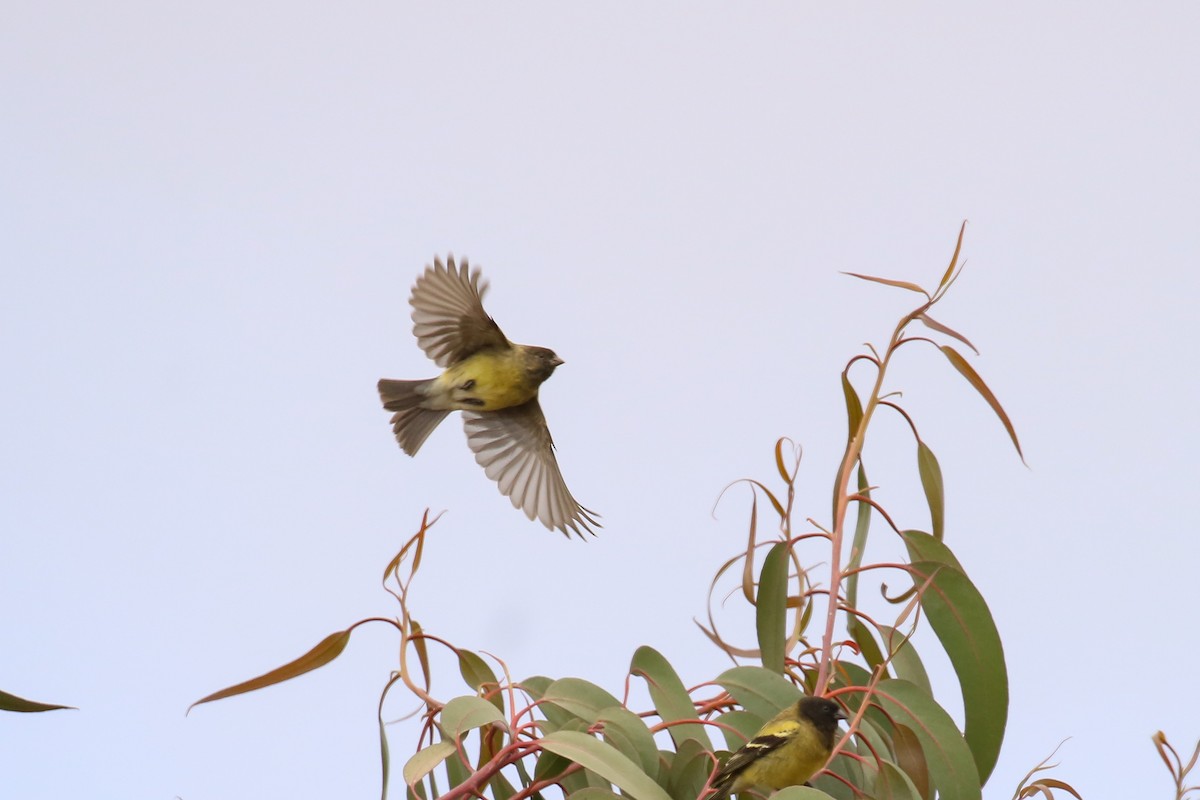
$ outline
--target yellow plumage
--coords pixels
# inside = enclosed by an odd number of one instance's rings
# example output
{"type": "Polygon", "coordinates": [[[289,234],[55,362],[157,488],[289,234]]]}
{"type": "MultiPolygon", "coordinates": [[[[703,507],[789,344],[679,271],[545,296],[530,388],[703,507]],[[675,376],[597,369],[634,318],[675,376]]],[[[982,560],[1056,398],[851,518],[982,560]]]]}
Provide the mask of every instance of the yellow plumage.
{"type": "Polygon", "coordinates": [[[717,798],[752,789],[768,792],[807,782],[822,768],[832,751],[838,720],[846,718],[837,703],[827,698],[806,697],[784,709],[762,727],[750,741],[731,756],[711,782],[717,798]]]}

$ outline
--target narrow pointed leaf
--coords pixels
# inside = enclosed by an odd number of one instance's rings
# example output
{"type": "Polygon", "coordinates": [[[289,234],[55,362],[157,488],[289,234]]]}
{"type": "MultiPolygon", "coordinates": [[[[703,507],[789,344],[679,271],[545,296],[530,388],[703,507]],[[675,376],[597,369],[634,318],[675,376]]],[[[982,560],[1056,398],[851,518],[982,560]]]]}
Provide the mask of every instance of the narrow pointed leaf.
{"type": "Polygon", "coordinates": [[[934,537],[940,541],[944,538],[944,492],[942,475],[938,461],[930,448],[922,441],[918,441],[917,457],[919,474],[931,516],[931,525],[934,537]]]}
{"type": "MultiPolygon", "coordinates": [[[[850,558],[846,566],[846,571],[851,573],[845,578],[846,584],[847,602],[850,607],[857,608],[857,593],[859,573],[854,572],[861,564],[865,551],[870,527],[872,507],[869,503],[859,501],[858,505],[855,532],[852,542],[850,558]]],[[[860,455],[857,471],[857,493],[865,497],[870,497],[870,487],[860,455]]]]}
{"type": "Polygon", "coordinates": [[[763,667],[782,674],[784,666],[786,629],[788,562],[788,547],[782,542],[772,546],[763,562],[756,599],[756,626],[763,667]]]}
{"type": "Polygon", "coordinates": [[[938,348],[943,352],[951,363],[968,381],[985,400],[1000,420],[1008,433],[1019,455],[1024,463],[1024,456],[1014,427],[998,400],[975,370],[965,359],[962,355],[948,345],[942,345],[938,348]]]}
{"type": "MultiPolygon", "coordinates": [[[[494,672],[482,657],[471,651],[462,649],[458,649],[456,653],[458,657],[460,674],[465,682],[481,696],[498,687],[498,682],[494,672]]],[[[501,692],[493,692],[490,696],[485,698],[503,712],[504,708],[504,699],[501,692]]]]}
{"type": "Polygon", "coordinates": [[[13,712],[28,713],[65,709],[74,709],[75,707],[63,705],[41,703],[36,701],[32,701],[0,690],[0,710],[13,712]]]}
{"type": "Polygon", "coordinates": [[[959,341],[968,347],[979,356],[979,351],[966,337],[945,325],[935,320],[927,314],[920,314],[917,318],[930,329],[951,337],[959,341]]]}
{"type": "Polygon", "coordinates": [[[948,713],[923,691],[906,680],[880,680],[873,700],[888,713],[895,722],[909,728],[913,732],[920,743],[931,778],[939,797],[961,800],[982,800],[981,782],[970,750],[948,713]]]}
{"type": "Polygon", "coordinates": [[[352,633],[347,629],[329,635],[303,656],[276,669],[257,677],[211,694],[190,705],[188,711],[198,705],[267,687],[299,676],[328,664],[344,651],[352,633]]]}
{"type": "Polygon", "coordinates": [[[1002,644],[990,611],[978,590],[965,574],[951,564],[952,556],[944,560],[921,560],[921,556],[945,554],[949,549],[928,534],[907,530],[903,535],[908,546],[913,569],[920,574],[935,576],[922,596],[921,603],[927,618],[947,654],[958,677],[963,699],[966,740],[974,754],[980,778],[986,781],[994,768],[1004,736],[1008,710],[1008,691],[1007,672],[1002,644]]]}
{"type": "Polygon", "coordinates": [[[641,770],[635,763],[611,746],[584,733],[572,731],[556,731],[545,736],[541,741],[542,747],[580,765],[620,788],[625,794],[638,800],[671,800],[670,796],[641,770]]]}
{"type": "Polygon", "coordinates": [[[842,386],[847,410],[848,430],[848,442],[853,440],[859,429],[863,416],[863,410],[861,402],[856,390],[850,381],[847,372],[843,371],[841,375],[842,386]]]}
{"type": "Polygon", "coordinates": [[[954,252],[950,263],[939,284],[939,289],[946,286],[953,276],[957,266],[965,231],[966,220],[961,225],[954,252]]]}
{"type": "Polygon", "coordinates": [[[880,625],[884,649],[892,653],[892,667],[896,677],[909,681],[933,696],[933,692],[927,672],[911,640],[906,640],[901,632],[889,626],[880,625]]]}
{"type": "Polygon", "coordinates": [[[904,289],[918,293],[928,298],[928,294],[923,288],[916,284],[911,282],[866,275],[852,272],[843,272],[843,274],[864,280],[904,289]]]}
{"type": "Polygon", "coordinates": [[[448,757],[457,750],[452,741],[441,740],[417,752],[407,761],[402,769],[402,773],[405,783],[410,787],[420,781],[448,757]]]}
{"type": "Polygon", "coordinates": [[[669,722],[680,720],[697,720],[697,724],[677,724],[669,727],[669,733],[677,748],[683,741],[694,739],[711,750],[712,746],[704,726],[698,722],[694,704],[673,667],[659,652],[647,646],[642,646],[634,653],[629,674],[642,677],[647,681],[648,689],[656,711],[663,720],[669,722]]]}

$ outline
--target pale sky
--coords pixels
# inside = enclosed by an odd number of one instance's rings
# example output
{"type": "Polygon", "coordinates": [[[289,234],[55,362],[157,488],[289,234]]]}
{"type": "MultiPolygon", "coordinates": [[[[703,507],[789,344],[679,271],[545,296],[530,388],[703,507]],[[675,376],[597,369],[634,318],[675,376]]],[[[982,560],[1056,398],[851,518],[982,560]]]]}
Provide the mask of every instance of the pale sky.
{"type": "MultiPolygon", "coordinates": [[[[81,710],[0,717],[0,773],[11,798],[308,798],[377,796],[376,702],[395,660],[395,637],[381,626],[358,631],[338,662],[284,686],[183,712],[198,697],[281,664],[359,618],[395,613],[378,576],[427,508],[443,510],[412,593],[415,614],[428,632],[505,658],[514,676],[584,677],[619,695],[634,649],[654,645],[695,685],[729,666],[698,630],[712,573],[742,545],[749,508],[744,488],[712,507],[724,485],[747,476],[773,483],[772,445],[782,435],[805,445],[797,516],[829,523],[829,491],[846,431],[838,372],[865,340],[881,345],[914,296],[840,275],[853,270],[934,285],[966,218],[965,273],[936,315],[981,348],[975,365],[1005,405],[1024,443],[1028,470],[985,405],[934,350],[910,350],[891,378],[946,474],[948,542],[990,603],[1009,659],[1011,706],[1005,749],[985,796],[1006,799],[1021,776],[1068,736],[1056,775],[1094,798],[1171,796],[1150,736],[1160,728],[1182,749],[1200,737],[1195,686],[1198,541],[1191,520],[1199,441],[1194,343],[1200,201],[1200,12],[1194,4],[741,4],[418,4],[9,2],[0,13],[0,452],[0,690],[81,710]],[[567,541],[516,512],[477,466],[453,418],[411,460],[397,448],[373,387],[378,377],[430,377],[435,369],[412,340],[407,293],[426,263],[451,251],[483,266],[489,311],[513,340],[553,347],[566,361],[541,392],[568,486],[605,524],[594,541],[567,541]]],[[[882,417],[865,454],[878,497],[905,527],[927,527],[910,439],[897,419],[882,417]]],[[[950,709],[958,688],[928,642],[923,649],[950,709]]],[[[395,774],[413,747],[414,726],[393,726],[395,774]]],[[[468,691],[445,661],[433,689],[443,699],[468,691]]],[[[896,549],[878,526],[879,558],[896,549]]]]}

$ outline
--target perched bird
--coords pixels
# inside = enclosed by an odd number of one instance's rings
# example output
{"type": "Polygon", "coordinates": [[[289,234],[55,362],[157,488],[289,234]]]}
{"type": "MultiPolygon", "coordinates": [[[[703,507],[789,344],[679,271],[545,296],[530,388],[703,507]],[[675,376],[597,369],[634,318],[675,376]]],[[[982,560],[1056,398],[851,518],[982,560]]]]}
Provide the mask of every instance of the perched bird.
{"type": "Polygon", "coordinates": [[[462,411],[468,443],[487,475],[498,483],[500,491],[530,518],[537,518],[548,528],[579,535],[599,525],[595,513],[581,506],[570,493],[558,468],[553,442],[538,399],[539,386],[564,362],[549,348],[512,344],[481,305],[488,284],[480,282],[480,269],[471,270],[465,257],[457,267],[451,255],[444,266],[439,258],[418,279],[410,295],[414,333],[421,348],[444,372],[436,378],[417,381],[382,379],[377,385],[385,409],[395,412],[391,420],[397,440],[406,454],[415,455],[433,429],[453,410],[462,411]]]}
{"type": "Polygon", "coordinates": [[[823,766],[832,752],[838,721],[846,718],[839,705],[830,698],[806,697],[787,707],[764,725],[751,740],[730,757],[712,781],[711,786],[715,792],[711,800],[752,789],[774,791],[788,786],[804,784],[823,766]]]}

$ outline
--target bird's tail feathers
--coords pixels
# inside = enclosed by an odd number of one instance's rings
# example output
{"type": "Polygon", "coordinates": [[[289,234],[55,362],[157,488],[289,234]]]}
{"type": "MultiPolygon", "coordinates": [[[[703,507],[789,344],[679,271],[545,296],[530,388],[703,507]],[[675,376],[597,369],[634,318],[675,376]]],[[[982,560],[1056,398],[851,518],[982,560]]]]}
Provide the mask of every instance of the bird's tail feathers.
{"type": "Polygon", "coordinates": [[[429,380],[405,380],[381,379],[378,383],[378,389],[384,408],[390,411],[401,411],[413,408],[421,404],[426,398],[425,388],[433,382],[429,380]]]}
{"type": "Polygon", "coordinates": [[[396,438],[405,453],[411,456],[416,454],[419,449],[430,434],[450,412],[446,410],[431,410],[413,406],[396,412],[391,420],[396,438]]]}

